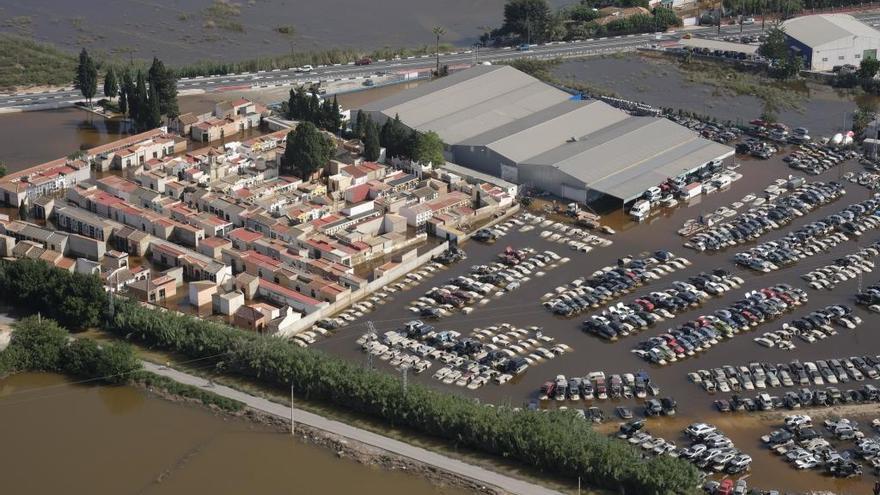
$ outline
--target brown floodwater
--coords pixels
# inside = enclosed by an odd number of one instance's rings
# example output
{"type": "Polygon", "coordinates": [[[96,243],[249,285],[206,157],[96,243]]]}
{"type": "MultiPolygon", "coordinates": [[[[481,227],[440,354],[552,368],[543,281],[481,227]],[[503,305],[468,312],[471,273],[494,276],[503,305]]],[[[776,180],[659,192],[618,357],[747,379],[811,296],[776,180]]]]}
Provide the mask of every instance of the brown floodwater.
{"type": "Polygon", "coordinates": [[[163,495],[209,493],[216,495],[249,493],[270,494],[352,493],[385,495],[434,494],[463,495],[468,492],[455,488],[435,486],[423,479],[403,473],[386,471],[338,458],[329,450],[301,443],[282,433],[241,420],[218,417],[199,407],[171,403],[130,387],[75,385],[61,375],[26,373],[0,380],[0,434],[5,446],[0,452],[4,494],[66,493],[75,494],[148,494],[163,495]]]}
{"type": "MultiPolygon", "coordinates": [[[[630,353],[637,343],[702,314],[709,314],[741,298],[744,292],[784,282],[806,289],[800,275],[879,239],[880,231],[867,232],[861,240],[842,243],[831,252],[806,259],[774,273],[760,275],[733,265],[733,253],[748,249],[749,244],[714,254],[697,253],[682,246],[683,238],[676,233],[684,221],[715,210],[748,194],[761,191],[775,179],[792,173],[779,156],[767,161],[743,159],[739,171],[745,176],[727,189],[663,212],[638,225],[617,212],[602,219],[618,230],[611,248],[597,248],[586,254],[571,251],[567,246],[540,238],[541,227],[525,233],[513,228],[494,244],[465,243],[468,260],[450,266],[408,290],[393,294],[386,303],[316,344],[318,348],[363,364],[366,357],[354,340],[366,331],[368,319],[374,323],[379,334],[398,328],[415,316],[405,307],[429,289],[470,271],[470,266],[491,263],[506,246],[552,250],[572,260],[527,282],[514,292],[495,298],[467,315],[458,313],[430,323],[437,328],[469,334],[475,329],[507,322],[522,328],[537,324],[543,331],[574,350],[554,359],[533,365],[528,371],[504,385],[489,384],[475,391],[441,383],[430,376],[443,365],[437,361],[428,372],[410,377],[411,381],[487,402],[520,406],[537,397],[541,384],[559,374],[579,377],[600,369],[607,374],[646,370],[661,389],[661,396],[673,396],[679,403],[679,414],[673,421],[652,419],[647,428],[675,440],[688,421],[708,421],[716,424],[735,440],[737,446],[755,459],[749,479],[750,487],[786,490],[826,489],[841,493],[866,493],[874,477],[868,471],[858,480],[835,480],[816,471],[798,472],[763,448],[758,438],[779,425],[739,413],[724,415],[715,412],[712,402],[726,394],[709,395],[687,380],[687,372],[729,364],[740,365],[754,361],[775,363],[846,357],[880,352],[880,333],[875,331],[880,320],[877,315],[858,308],[854,311],[866,321],[857,330],[840,330],[838,335],[816,344],[797,343],[796,351],[763,348],[751,340],[763,332],[778,329],[781,324],[830,304],[852,304],[858,283],[854,279],[839,285],[832,291],[809,291],[810,302],[774,321],[758,326],[755,330],[723,342],[695,356],[664,367],[653,366],[630,353]],[[580,331],[580,324],[591,312],[570,318],[556,317],[540,306],[541,296],[557,287],[615,262],[620,256],[645,254],[658,249],[667,249],[692,261],[693,265],[634,291],[618,301],[629,302],[648,292],[670,287],[672,282],[721,266],[744,278],[744,286],[644,330],[641,334],[610,343],[580,331]]],[[[839,211],[850,204],[866,199],[870,193],[861,186],[847,184],[847,195],[796,220],[784,228],[761,237],[761,241],[777,239],[811,221],[839,211]]],[[[598,406],[616,425],[615,406],[625,405],[642,414],[641,400],[586,401],[542,403],[542,408],[598,406]]],[[[836,181],[840,172],[836,169],[807,180],[836,181]]],[[[387,362],[375,360],[377,368],[397,373],[387,362]]],[[[864,276],[864,284],[875,283],[878,276],[874,273],[864,276]]],[[[843,170],[861,170],[857,163],[848,163],[843,170]]],[[[769,390],[774,395],[784,395],[785,388],[769,390]]]]}
{"type": "MultiPolygon", "coordinates": [[[[105,0],[0,0],[3,18],[10,19],[0,29],[50,42],[62,49],[75,53],[81,47],[124,62],[131,57],[150,60],[154,55],[173,64],[189,63],[199,60],[221,60],[225,62],[288,53],[292,50],[305,52],[344,48],[367,51],[385,47],[419,47],[435,43],[431,27],[442,26],[447,30],[442,40],[464,47],[474,43],[482,32],[502,24],[504,0],[387,0],[367,3],[356,0],[250,0],[246,1],[182,0],[123,1],[109,9],[105,0]],[[292,34],[283,34],[277,31],[281,27],[293,30],[292,34]]],[[[550,0],[553,6],[569,4],[571,0],[550,0]]]]}
{"type": "Polygon", "coordinates": [[[3,136],[3,144],[0,148],[0,162],[4,163],[11,172],[71,154],[81,149],[93,147],[121,138],[126,126],[121,120],[105,118],[77,108],[65,108],[63,109],[16,113],[0,114],[0,136],[3,136]]]}

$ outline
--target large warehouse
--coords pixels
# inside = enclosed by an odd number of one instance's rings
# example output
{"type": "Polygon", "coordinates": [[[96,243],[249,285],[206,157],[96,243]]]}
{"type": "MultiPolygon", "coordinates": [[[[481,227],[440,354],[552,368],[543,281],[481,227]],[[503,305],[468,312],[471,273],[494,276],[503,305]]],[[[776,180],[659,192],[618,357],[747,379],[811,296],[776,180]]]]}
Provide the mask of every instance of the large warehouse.
{"type": "Polygon", "coordinates": [[[702,138],[697,134],[666,119],[632,116],[601,101],[573,99],[571,95],[508,66],[477,66],[366,105],[361,110],[380,122],[398,115],[404,124],[420,131],[435,131],[447,145],[447,160],[519,184],[533,187],[570,200],[590,202],[602,196],[610,196],[626,203],[638,198],[648,189],[671,177],[697,170],[711,162],[733,156],[732,148],[702,138]]]}
{"type": "Polygon", "coordinates": [[[804,68],[816,71],[830,71],[836,66],[848,65],[858,66],[864,58],[877,58],[877,53],[880,46],[880,32],[849,15],[843,14],[826,14],[799,17],[785,21],[783,25],[790,49],[804,57],[804,68]]]}

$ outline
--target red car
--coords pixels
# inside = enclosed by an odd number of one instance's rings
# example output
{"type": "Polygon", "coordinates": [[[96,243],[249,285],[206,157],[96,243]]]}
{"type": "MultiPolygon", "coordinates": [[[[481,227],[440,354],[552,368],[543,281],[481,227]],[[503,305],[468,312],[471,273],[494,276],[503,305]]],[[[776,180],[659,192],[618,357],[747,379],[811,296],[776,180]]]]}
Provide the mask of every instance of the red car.
{"type": "Polygon", "coordinates": [[[715,492],[715,495],[732,495],[733,491],[734,484],[733,480],[729,479],[724,479],[721,483],[715,492]]]}
{"type": "Polygon", "coordinates": [[[369,65],[373,62],[371,58],[367,57],[365,57],[355,61],[355,65],[361,66],[362,65],[369,65]]]}

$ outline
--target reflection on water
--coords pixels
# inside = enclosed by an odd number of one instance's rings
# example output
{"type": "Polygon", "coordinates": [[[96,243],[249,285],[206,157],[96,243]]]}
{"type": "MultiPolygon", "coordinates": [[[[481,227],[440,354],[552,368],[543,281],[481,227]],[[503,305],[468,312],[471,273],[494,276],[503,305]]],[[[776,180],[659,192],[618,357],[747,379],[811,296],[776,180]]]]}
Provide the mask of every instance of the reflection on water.
{"type": "Polygon", "coordinates": [[[68,493],[77,494],[132,494],[145,493],[161,495],[208,493],[214,495],[251,493],[258,494],[294,494],[347,493],[386,495],[435,494],[464,495],[462,490],[435,487],[424,480],[407,474],[378,470],[349,461],[336,459],[330,451],[293,441],[289,436],[250,423],[213,416],[201,408],[175,404],[152,397],[130,387],[107,387],[74,385],[59,375],[27,373],[0,380],[0,434],[5,446],[0,452],[3,493],[18,494],[68,493]]]}
{"type": "Polygon", "coordinates": [[[127,124],[120,119],[106,119],[77,108],[65,108],[65,109],[5,114],[0,115],[0,133],[3,137],[3,145],[0,149],[0,159],[6,166],[12,172],[71,154],[79,150],[94,147],[123,137],[127,124]]]}

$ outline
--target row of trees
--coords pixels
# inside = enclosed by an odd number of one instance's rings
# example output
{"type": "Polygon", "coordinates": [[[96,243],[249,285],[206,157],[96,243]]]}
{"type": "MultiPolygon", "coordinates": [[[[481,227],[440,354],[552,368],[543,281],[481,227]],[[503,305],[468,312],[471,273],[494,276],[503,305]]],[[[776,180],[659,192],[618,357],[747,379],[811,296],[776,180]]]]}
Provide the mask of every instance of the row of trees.
{"type": "Polygon", "coordinates": [[[335,95],[332,100],[324,99],[322,103],[316,93],[307,93],[303,86],[290,90],[288,101],[283,109],[288,119],[313,123],[316,127],[326,130],[335,134],[339,132],[342,126],[342,117],[340,113],[340,108],[335,95]]]}
{"type": "MultiPolygon", "coordinates": [[[[596,7],[608,4],[597,0],[582,0],[578,3],[553,10],[547,0],[508,0],[504,7],[504,16],[502,25],[484,38],[513,39],[523,42],[539,43],[549,41],[566,40],[646,32],[663,31],[671,27],[681,26],[681,20],[671,9],[659,7],[652,10],[650,14],[638,14],[604,23],[598,22],[600,14],[596,7]]],[[[648,8],[648,0],[620,0],[611,4],[620,7],[639,7],[648,8]]]]}
{"type": "MultiPolygon", "coordinates": [[[[397,378],[380,372],[367,370],[343,360],[314,350],[300,348],[282,339],[267,339],[225,325],[175,313],[153,310],[131,301],[119,300],[104,326],[122,338],[135,340],[157,348],[212,362],[225,372],[281,387],[293,386],[299,395],[308,399],[322,400],[383,420],[392,426],[404,427],[448,441],[452,444],[515,460],[532,467],[568,477],[580,476],[586,483],[620,492],[660,495],[693,493],[700,479],[697,470],[685,461],[664,456],[644,460],[637,449],[594,431],[589,424],[570,412],[537,413],[529,411],[515,411],[508,407],[486,407],[460,396],[443,393],[412,383],[405,390],[397,378]]],[[[9,290],[26,287],[32,297],[53,297],[54,288],[46,287],[41,278],[46,273],[33,262],[14,262],[0,266],[0,273],[8,272],[11,266],[23,263],[14,273],[31,282],[11,285],[7,282],[0,283],[0,297],[12,302],[21,299],[9,290]]],[[[68,297],[79,300],[72,307],[87,303],[102,305],[100,298],[92,302],[73,290],[68,297]]],[[[61,315],[68,320],[74,319],[76,314],[61,315]]],[[[45,362],[56,363],[50,356],[45,362]]]]}
{"type": "MultiPolygon", "coordinates": [[[[179,115],[177,96],[177,78],[175,72],[156,57],[146,72],[139,68],[133,76],[131,66],[119,69],[109,66],[104,73],[103,90],[104,96],[111,99],[118,97],[118,107],[121,112],[131,119],[136,130],[147,130],[160,126],[164,117],[173,118],[179,115]]],[[[76,71],[74,84],[88,101],[89,107],[97,92],[98,74],[98,66],[85,49],[80,52],[79,62],[76,71]]]]}

